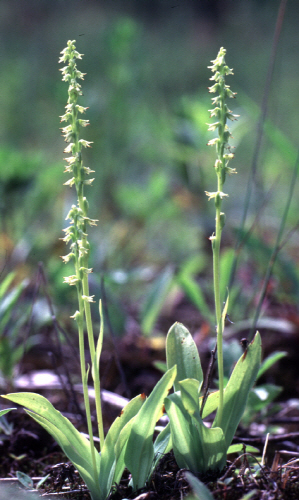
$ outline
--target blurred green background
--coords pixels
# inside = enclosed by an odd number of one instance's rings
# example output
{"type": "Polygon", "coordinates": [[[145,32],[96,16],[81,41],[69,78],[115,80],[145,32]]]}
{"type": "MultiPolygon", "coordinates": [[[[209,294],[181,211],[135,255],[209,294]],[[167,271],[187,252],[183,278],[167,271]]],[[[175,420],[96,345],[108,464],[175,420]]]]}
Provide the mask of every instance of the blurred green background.
{"type": "MultiPolygon", "coordinates": [[[[63,114],[67,96],[67,85],[62,81],[57,58],[69,39],[77,41],[77,50],[85,56],[77,67],[86,74],[80,104],[89,107],[85,118],[90,120],[90,127],[84,130],[83,138],[93,142],[93,148],[85,152],[85,165],[96,171],[94,185],[86,193],[90,203],[90,216],[99,220],[98,227],[89,233],[92,244],[91,265],[94,269],[91,284],[97,294],[100,289],[100,276],[105,275],[109,297],[117,312],[137,309],[145,332],[150,333],[167,296],[172,300],[172,321],[176,320],[175,304],[185,293],[209,320],[205,306],[211,304],[211,255],[209,238],[214,226],[214,206],[203,193],[215,189],[214,150],[205,146],[213,134],[207,132],[211,96],[207,91],[211,74],[207,67],[222,45],[227,49],[226,63],[235,70],[227,82],[238,95],[229,104],[232,111],[241,117],[231,125],[234,138],[230,144],[236,147],[233,166],[239,173],[227,179],[225,190],[230,196],[224,205],[228,220],[223,235],[224,269],[229,265],[230,254],[224,250],[234,245],[244,206],[244,201],[256,140],[256,132],[270,58],[276,20],[280,2],[275,0],[115,0],[111,1],[83,0],[1,0],[0,5],[0,105],[1,245],[0,264],[3,276],[15,268],[20,279],[27,276],[33,278],[39,261],[44,262],[55,304],[62,310],[74,309],[74,292],[61,282],[69,273],[59,257],[67,252],[61,239],[66,215],[74,195],[65,183],[63,155],[64,143],[59,130],[59,116],[63,114]],[[203,306],[201,295],[191,290],[194,283],[199,284],[206,302],[203,306]],[[173,277],[180,273],[186,286],[173,285],[173,277]]],[[[242,249],[237,276],[239,303],[234,315],[235,320],[251,314],[269,259],[285,204],[296,156],[298,125],[299,40],[298,35],[299,12],[296,1],[288,1],[268,100],[268,122],[263,137],[246,228],[253,224],[253,230],[242,249]]],[[[298,229],[295,229],[281,251],[272,282],[276,301],[297,307],[299,291],[298,229]]],[[[298,186],[288,216],[286,232],[298,224],[298,186]]],[[[121,333],[124,328],[124,321],[120,318],[115,327],[121,333]]]]}

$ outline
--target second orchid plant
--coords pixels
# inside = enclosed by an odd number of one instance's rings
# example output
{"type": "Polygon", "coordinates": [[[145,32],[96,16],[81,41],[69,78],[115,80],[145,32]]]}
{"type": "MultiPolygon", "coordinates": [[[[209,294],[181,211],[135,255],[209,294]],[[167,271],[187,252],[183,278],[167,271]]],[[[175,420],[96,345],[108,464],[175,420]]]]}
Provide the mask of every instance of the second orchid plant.
{"type": "Polygon", "coordinates": [[[217,177],[217,191],[206,193],[209,199],[215,201],[215,232],[210,238],[212,245],[215,307],[217,340],[217,352],[219,391],[209,394],[206,386],[202,397],[203,374],[196,346],[191,335],[183,325],[175,324],[168,333],[166,344],[167,368],[177,365],[177,375],[174,385],[174,393],[166,398],[165,405],[170,421],[173,449],[178,465],[195,473],[204,473],[209,470],[221,471],[225,466],[227,453],[232,450],[231,443],[245,409],[249,393],[257,376],[261,360],[261,339],[258,332],[237,363],[225,388],[223,370],[223,333],[228,307],[228,296],[223,308],[220,291],[220,251],[221,235],[225,222],[225,215],[222,211],[222,199],[229,196],[222,191],[227,175],[237,172],[227,165],[233,157],[228,142],[231,136],[227,121],[236,119],[229,109],[226,103],[227,98],[233,98],[234,94],[226,83],[226,76],[234,73],[225,63],[226,49],[221,48],[211,67],[213,75],[211,79],[216,83],[208,91],[217,94],[212,100],[214,107],[211,111],[211,116],[217,120],[209,126],[209,131],[218,131],[218,136],[209,141],[208,145],[215,146],[217,156],[214,166],[217,177]],[[211,427],[206,426],[202,419],[217,410],[211,427]]]}

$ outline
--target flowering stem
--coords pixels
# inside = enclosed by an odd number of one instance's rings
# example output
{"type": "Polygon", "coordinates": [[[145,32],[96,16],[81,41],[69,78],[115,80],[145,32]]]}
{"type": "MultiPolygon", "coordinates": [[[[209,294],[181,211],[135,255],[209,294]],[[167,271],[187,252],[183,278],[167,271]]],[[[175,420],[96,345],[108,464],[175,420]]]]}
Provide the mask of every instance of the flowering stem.
{"type": "Polygon", "coordinates": [[[223,411],[224,382],[223,369],[223,334],[225,315],[225,310],[222,310],[220,287],[220,249],[222,230],[225,223],[225,214],[221,211],[223,198],[229,196],[223,192],[223,187],[227,173],[236,173],[235,169],[228,167],[228,162],[234,156],[230,151],[228,141],[231,136],[229,129],[226,123],[228,119],[232,120],[236,119],[237,115],[233,115],[225,103],[226,97],[234,97],[235,95],[225,83],[225,77],[234,72],[226,66],[224,57],[226,53],[225,49],[221,48],[216,58],[212,63],[211,69],[214,74],[210,79],[216,82],[208,91],[219,94],[211,100],[215,107],[211,111],[211,117],[215,116],[217,120],[215,123],[209,125],[209,131],[218,130],[218,137],[209,141],[208,145],[216,145],[217,158],[215,164],[215,169],[217,177],[217,191],[212,193],[206,192],[209,200],[213,198],[215,202],[216,215],[215,220],[215,232],[210,238],[212,244],[213,258],[213,269],[214,291],[217,337],[219,388],[219,404],[218,411],[219,421],[221,424],[223,411]]]}
{"type": "MultiPolygon", "coordinates": [[[[66,243],[70,243],[71,252],[63,258],[64,262],[74,261],[75,275],[64,278],[65,282],[71,285],[75,285],[77,290],[79,309],[73,317],[77,322],[79,337],[79,344],[81,371],[85,408],[91,447],[92,458],[94,466],[94,474],[97,475],[96,468],[95,449],[92,430],[90,406],[88,394],[88,375],[89,371],[86,367],[84,344],[84,320],[86,325],[91,364],[94,368],[96,352],[91,315],[90,303],[94,300],[89,294],[88,274],[93,270],[88,268],[89,244],[87,237],[87,225],[96,225],[96,221],[88,218],[88,202],[84,194],[84,185],[91,185],[93,179],[86,178],[92,171],[83,165],[82,156],[82,147],[89,147],[91,143],[79,138],[80,128],[88,125],[90,121],[79,119],[78,115],[85,112],[86,108],[77,104],[78,97],[82,95],[81,86],[76,79],[83,79],[84,74],[77,70],[76,60],[83,57],[75,50],[75,41],[68,41],[66,48],[61,52],[62,56],[58,62],[67,62],[67,66],[61,69],[63,76],[63,80],[69,83],[66,111],[60,120],[70,123],[61,130],[66,142],[70,143],[65,149],[65,153],[71,153],[70,157],[66,158],[67,164],[65,171],[73,175],[65,184],[71,186],[75,185],[77,196],[77,205],[73,205],[67,216],[71,222],[69,227],[64,230],[66,235],[63,239],[66,243]]],[[[104,437],[100,391],[99,370],[92,369],[96,396],[96,407],[100,447],[104,444],[104,437]]]]}

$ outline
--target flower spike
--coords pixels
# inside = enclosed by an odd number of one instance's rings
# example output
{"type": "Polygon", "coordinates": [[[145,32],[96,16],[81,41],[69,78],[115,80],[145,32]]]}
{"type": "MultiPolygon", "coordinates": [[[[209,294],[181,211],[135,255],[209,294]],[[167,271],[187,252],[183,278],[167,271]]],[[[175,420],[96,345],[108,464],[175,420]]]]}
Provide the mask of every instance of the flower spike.
{"type": "Polygon", "coordinates": [[[220,247],[222,230],[225,224],[225,214],[221,210],[223,199],[229,196],[223,192],[223,187],[227,174],[237,173],[235,169],[228,167],[228,163],[234,156],[229,145],[229,141],[232,136],[229,129],[227,122],[235,120],[239,117],[233,114],[228,107],[226,103],[226,98],[234,98],[236,95],[225,82],[226,76],[233,74],[233,70],[226,65],[225,60],[226,51],[222,46],[216,58],[209,67],[214,75],[209,79],[216,83],[209,87],[209,92],[219,94],[211,99],[214,108],[210,110],[210,116],[215,118],[215,121],[209,125],[208,131],[217,131],[217,137],[212,139],[208,142],[208,146],[215,146],[217,157],[214,166],[217,177],[217,191],[213,192],[205,192],[209,200],[213,199],[215,204],[216,211],[215,224],[215,231],[210,238],[212,246],[213,256],[214,291],[217,332],[218,367],[219,377],[219,406],[218,410],[219,420],[221,423],[223,411],[223,393],[224,389],[223,374],[223,356],[222,343],[223,333],[222,306],[220,292],[220,247]]]}

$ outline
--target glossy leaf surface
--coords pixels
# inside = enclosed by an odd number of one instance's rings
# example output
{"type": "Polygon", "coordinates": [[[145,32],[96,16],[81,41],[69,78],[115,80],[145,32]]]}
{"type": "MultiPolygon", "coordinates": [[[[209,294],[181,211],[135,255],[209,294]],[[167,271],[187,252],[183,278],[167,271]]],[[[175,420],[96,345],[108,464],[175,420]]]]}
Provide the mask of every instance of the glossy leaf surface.
{"type": "Polygon", "coordinates": [[[180,390],[178,382],[185,379],[190,378],[195,379],[202,383],[203,379],[203,374],[200,360],[197,347],[189,331],[180,323],[175,323],[169,330],[166,341],[166,356],[168,369],[172,368],[175,365],[177,365],[177,374],[174,385],[175,391],[180,390]]]}
{"type": "Polygon", "coordinates": [[[176,375],[176,365],[169,370],[167,371],[156,385],[151,393],[134,419],[130,431],[130,435],[126,445],[125,456],[125,463],[132,475],[134,489],[143,487],[148,479],[154,458],[153,436],[157,420],[163,415],[163,403],[165,398],[168,394],[174,382],[176,375]]]}

